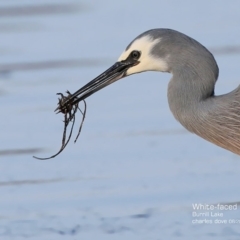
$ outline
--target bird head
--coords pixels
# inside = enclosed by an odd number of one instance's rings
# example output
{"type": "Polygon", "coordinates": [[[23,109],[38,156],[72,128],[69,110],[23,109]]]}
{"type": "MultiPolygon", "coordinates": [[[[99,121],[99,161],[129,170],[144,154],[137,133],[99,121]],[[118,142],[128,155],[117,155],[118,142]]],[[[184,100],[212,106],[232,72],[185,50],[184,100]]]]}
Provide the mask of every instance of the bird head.
{"type": "Polygon", "coordinates": [[[155,39],[149,34],[142,34],[132,41],[125,50],[120,56],[118,60],[118,62],[124,62],[129,60],[133,62],[135,61],[137,63],[129,67],[125,72],[125,76],[146,71],[159,71],[164,72],[168,71],[168,67],[167,63],[163,58],[157,57],[153,54],[152,53],[152,52],[157,45],[161,43],[161,38],[157,38],[155,39]]]}
{"type": "Polygon", "coordinates": [[[161,36],[154,36],[154,30],[151,30],[140,35],[131,42],[120,56],[117,62],[104,72],[81,88],[69,97],[63,105],[63,107],[71,104],[75,104],[86,98],[99,90],[116,81],[130,75],[146,71],[160,71],[164,72],[168,71],[168,67],[167,63],[164,59],[157,55],[152,53],[154,49],[156,49],[157,45],[161,44],[161,36]]]}

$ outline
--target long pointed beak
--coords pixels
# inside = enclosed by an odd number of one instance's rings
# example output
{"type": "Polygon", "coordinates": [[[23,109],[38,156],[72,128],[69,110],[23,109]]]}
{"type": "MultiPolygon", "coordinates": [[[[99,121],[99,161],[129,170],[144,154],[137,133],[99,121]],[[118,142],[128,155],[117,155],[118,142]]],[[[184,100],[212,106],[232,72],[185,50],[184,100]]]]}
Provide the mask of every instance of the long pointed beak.
{"type": "MultiPolygon", "coordinates": [[[[127,60],[119,62],[117,62],[112,66],[104,72],[94,79],[85,85],[74,93],[63,102],[61,106],[61,110],[65,109],[69,105],[73,105],[85,99],[94,93],[105,87],[110,84],[126,76],[126,71],[131,67],[138,64],[140,62],[136,61],[131,61],[127,60]]],[[[59,110],[59,106],[58,108],[55,110],[59,110]]]]}

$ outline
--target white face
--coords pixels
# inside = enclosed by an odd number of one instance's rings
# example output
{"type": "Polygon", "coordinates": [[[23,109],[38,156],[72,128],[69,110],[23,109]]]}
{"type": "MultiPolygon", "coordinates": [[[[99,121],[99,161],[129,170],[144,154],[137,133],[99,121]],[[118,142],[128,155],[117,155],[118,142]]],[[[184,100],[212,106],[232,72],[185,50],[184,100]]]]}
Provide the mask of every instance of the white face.
{"type": "Polygon", "coordinates": [[[126,75],[129,75],[145,71],[159,71],[164,72],[168,71],[168,67],[166,62],[162,59],[154,57],[151,53],[150,53],[153,46],[157,43],[161,41],[161,39],[158,39],[152,40],[151,37],[146,35],[141,38],[137,39],[133,42],[128,50],[123,52],[119,58],[118,61],[126,60],[132,51],[136,50],[141,52],[141,55],[138,61],[140,62],[139,64],[129,68],[126,73],[126,75]]]}

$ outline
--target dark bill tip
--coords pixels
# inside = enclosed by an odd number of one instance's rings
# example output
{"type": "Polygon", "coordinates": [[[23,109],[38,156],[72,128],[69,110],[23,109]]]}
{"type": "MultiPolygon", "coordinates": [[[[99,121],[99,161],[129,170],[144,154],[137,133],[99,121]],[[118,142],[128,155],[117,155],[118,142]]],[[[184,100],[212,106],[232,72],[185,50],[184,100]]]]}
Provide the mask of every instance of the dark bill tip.
{"type": "Polygon", "coordinates": [[[126,76],[126,72],[129,68],[138,64],[140,62],[136,61],[130,61],[124,60],[126,61],[117,62],[112,66],[104,72],[94,79],[72,94],[62,101],[61,106],[58,106],[55,111],[59,111],[62,112],[66,109],[71,105],[77,104],[79,102],[85,99],[94,93],[114,82],[126,76]]]}

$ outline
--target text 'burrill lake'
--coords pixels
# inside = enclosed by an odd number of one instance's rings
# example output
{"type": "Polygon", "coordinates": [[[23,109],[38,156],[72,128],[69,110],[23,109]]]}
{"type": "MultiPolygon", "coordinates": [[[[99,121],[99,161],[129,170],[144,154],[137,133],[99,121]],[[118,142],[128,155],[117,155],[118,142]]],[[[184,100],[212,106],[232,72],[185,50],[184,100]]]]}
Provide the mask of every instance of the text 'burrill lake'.
{"type": "Polygon", "coordinates": [[[192,204],[192,207],[194,211],[192,213],[192,217],[195,217],[192,221],[193,224],[214,224],[212,223],[219,224],[235,224],[240,223],[240,219],[223,219],[224,215],[224,211],[233,211],[238,209],[238,205],[236,204],[203,204],[195,203],[197,204],[192,204]],[[214,219],[209,219],[212,218],[214,219]]]}

